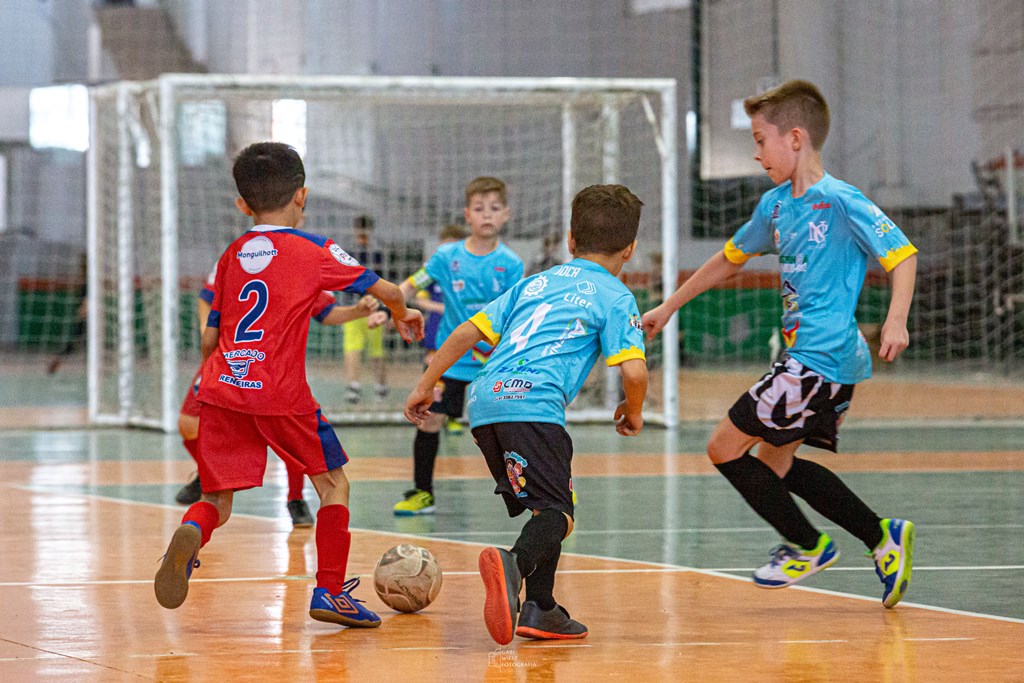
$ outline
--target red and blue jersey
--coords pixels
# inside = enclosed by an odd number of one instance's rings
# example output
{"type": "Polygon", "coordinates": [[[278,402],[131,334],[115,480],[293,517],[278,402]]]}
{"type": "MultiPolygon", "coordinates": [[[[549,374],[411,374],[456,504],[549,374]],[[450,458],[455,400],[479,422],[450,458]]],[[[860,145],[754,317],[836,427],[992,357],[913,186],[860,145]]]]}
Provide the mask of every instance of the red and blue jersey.
{"type": "MultiPolygon", "coordinates": [[[[314,304],[311,313],[312,317],[318,322],[322,322],[327,316],[338,304],[333,294],[329,291],[323,291],[314,304]]],[[[198,293],[198,297],[207,303],[212,305],[214,294],[213,288],[216,278],[217,268],[215,264],[203,286],[198,293]]]]}
{"type": "Polygon", "coordinates": [[[254,415],[282,415],[312,413],[318,408],[306,381],[305,356],[310,317],[324,290],[363,293],[379,280],[379,276],[363,267],[329,238],[284,227],[260,225],[235,240],[222,255],[217,264],[208,327],[219,328],[218,346],[203,366],[199,401],[254,415]]]}

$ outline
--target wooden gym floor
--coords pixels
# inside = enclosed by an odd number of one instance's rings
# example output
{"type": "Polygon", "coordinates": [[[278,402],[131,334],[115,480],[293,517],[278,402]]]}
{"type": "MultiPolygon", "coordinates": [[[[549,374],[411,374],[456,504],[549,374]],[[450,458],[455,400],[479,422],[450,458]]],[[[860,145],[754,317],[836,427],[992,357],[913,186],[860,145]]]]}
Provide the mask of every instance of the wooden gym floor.
{"type": "MultiPolygon", "coordinates": [[[[521,522],[507,519],[470,437],[445,436],[438,465],[438,514],[428,518],[394,518],[389,509],[409,483],[412,428],[338,428],[351,459],[353,550],[348,573],[365,577],[357,592],[385,623],[378,630],[347,630],[311,621],[306,614],[315,571],[314,531],[292,530],[284,508],[284,467],[271,455],[265,488],[238,494],[235,515],[201,554],[187,602],[177,611],[160,609],[153,598],[152,576],[182,510],[172,496],[194,469],[176,437],[132,429],[89,430],[75,426],[74,409],[57,400],[47,406],[0,408],[0,518],[4,566],[0,569],[0,681],[557,681],[620,678],[624,674],[649,680],[751,681],[750,680],[1021,680],[1024,671],[1024,396],[1018,386],[995,391],[948,385],[920,388],[893,379],[869,401],[863,391],[845,428],[841,455],[804,452],[836,470],[880,514],[911,518],[918,525],[915,572],[907,600],[892,611],[880,606],[880,587],[860,542],[811,513],[812,519],[835,537],[843,557],[803,586],[778,591],[757,590],[746,578],[778,540],[701,455],[710,423],[690,424],[676,433],[650,427],[637,439],[620,439],[606,426],[571,426],[576,452],[577,530],[565,543],[555,595],[579,621],[587,623],[591,636],[577,643],[518,640],[499,648],[489,637],[481,620],[483,593],[475,557],[487,545],[511,546],[521,522]],[[382,551],[401,541],[426,546],[440,559],[445,583],[436,602],[419,615],[398,615],[382,605],[370,585],[372,567],[382,551]],[[978,406],[979,397],[996,395],[1003,407],[978,406]],[[946,398],[907,403],[913,395],[933,397],[943,386],[946,398]],[[954,401],[969,407],[968,420],[956,419],[954,401]],[[885,391],[906,395],[883,406],[885,391]]],[[[733,379],[718,379],[731,393],[733,379]]]]}

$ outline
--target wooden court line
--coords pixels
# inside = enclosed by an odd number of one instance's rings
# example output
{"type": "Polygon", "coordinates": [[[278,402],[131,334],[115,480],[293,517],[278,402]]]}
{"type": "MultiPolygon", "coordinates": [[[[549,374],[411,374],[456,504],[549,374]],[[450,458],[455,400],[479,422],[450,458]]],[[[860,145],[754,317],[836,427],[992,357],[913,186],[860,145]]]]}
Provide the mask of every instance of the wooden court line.
{"type": "MultiPolygon", "coordinates": [[[[561,556],[600,560],[615,564],[631,564],[670,570],[665,573],[692,573],[735,581],[750,582],[746,577],[741,577],[715,570],[641,560],[630,560],[599,555],[565,552],[561,556]]],[[[101,501],[122,505],[179,510],[181,506],[159,503],[150,503],[119,499],[95,494],[60,492],[37,489],[31,486],[7,485],[7,487],[43,495],[101,501]]],[[[903,601],[899,606],[957,615],[1013,623],[1024,624],[1024,619],[954,609],[903,601]]],[[[800,585],[792,585],[787,590],[807,591],[823,595],[878,603],[878,598],[800,585]]],[[[419,535],[353,527],[350,531],[416,541],[422,541],[424,537],[419,535]]],[[[474,547],[487,547],[489,544],[453,539],[430,537],[434,541],[474,547]]],[[[252,514],[232,512],[233,516],[277,524],[274,519],[252,514]]]]}

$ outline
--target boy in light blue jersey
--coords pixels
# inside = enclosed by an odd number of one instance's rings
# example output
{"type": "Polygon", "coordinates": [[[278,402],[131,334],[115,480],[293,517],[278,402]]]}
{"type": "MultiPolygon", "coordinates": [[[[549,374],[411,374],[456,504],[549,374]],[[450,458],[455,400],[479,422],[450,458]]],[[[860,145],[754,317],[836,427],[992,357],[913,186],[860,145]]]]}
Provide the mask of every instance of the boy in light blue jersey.
{"type": "MultiPolygon", "coordinates": [[[[461,324],[522,279],[524,271],[523,262],[511,249],[499,241],[498,234],[510,216],[505,183],[494,177],[478,177],[467,184],[464,214],[471,234],[466,240],[441,245],[424,266],[399,286],[408,300],[418,291],[438,283],[443,293],[444,309],[435,340],[440,345],[461,324]]],[[[440,432],[447,420],[462,417],[466,387],[487,360],[493,347],[482,342],[467,350],[439,379],[435,388],[431,416],[418,425],[414,442],[414,485],[393,508],[395,515],[404,516],[430,514],[434,512],[433,472],[439,447],[440,432]]]]}
{"type": "Polygon", "coordinates": [[[634,252],[642,203],[623,185],[597,185],[582,190],[573,200],[569,249],[576,259],[527,278],[456,328],[435,355],[405,404],[405,417],[418,424],[430,417],[433,384],[474,345],[483,341],[496,345],[490,359],[470,385],[468,406],[471,429],[511,517],[530,509],[533,513],[512,549],[486,548],[478,561],[486,592],[484,619],[491,636],[502,645],[517,636],[538,639],[584,638],[589,632],[553,598],[554,579],[563,539],[572,531],[574,511],[571,480],[572,442],[565,429],[565,408],[575,397],[600,354],[605,355],[607,365],[621,368],[625,398],[614,414],[618,434],[636,436],[643,429],[642,405],[648,384],[640,315],[633,295],[617,277],[634,252]],[[520,611],[519,592],[525,576],[527,598],[520,611]]]}
{"type": "Polygon", "coordinates": [[[895,224],[856,188],[825,173],[819,157],[831,120],[827,104],[816,86],[805,81],[790,81],[744,101],[757,150],[755,156],[778,187],[764,194],[748,223],[660,306],[644,314],[643,325],[651,337],[661,330],[675,311],[691,299],[739,271],[749,259],[763,253],[779,254],[783,335],[786,352],[767,374],[734,404],[710,438],[707,454],[748,503],[788,541],[772,550],[770,562],[753,573],[756,586],[781,589],[823,569],[838,560],[838,551],[828,535],[817,531],[799,509],[791,495],[802,497],[812,508],[866,543],[883,585],[883,605],[893,608],[903,597],[911,579],[914,526],[910,521],[879,517],[832,472],[815,462],[794,457],[800,443],[837,451],[837,429],[853,395],[854,385],[870,376],[871,358],[854,316],[869,257],[877,259],[891,275],[892,291],[888,314],[881,333],[880,357],[891,363],[908,345],[907,319],[914,288],[917,251],[895,224]],[[757,459],[749,451],[759,443],[757,459]]]}

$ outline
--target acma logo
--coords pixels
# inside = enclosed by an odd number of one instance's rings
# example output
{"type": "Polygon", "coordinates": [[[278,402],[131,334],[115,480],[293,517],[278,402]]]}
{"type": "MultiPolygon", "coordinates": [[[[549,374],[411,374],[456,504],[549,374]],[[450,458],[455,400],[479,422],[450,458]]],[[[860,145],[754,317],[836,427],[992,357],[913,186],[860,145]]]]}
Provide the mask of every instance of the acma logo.
{"type": "Polygon", "coordinates": [[[502,390],[503,385],[502,381],[498,380],[499,381],[496,381],[492,388],[493,393],[500,393],[502,390]]]}

